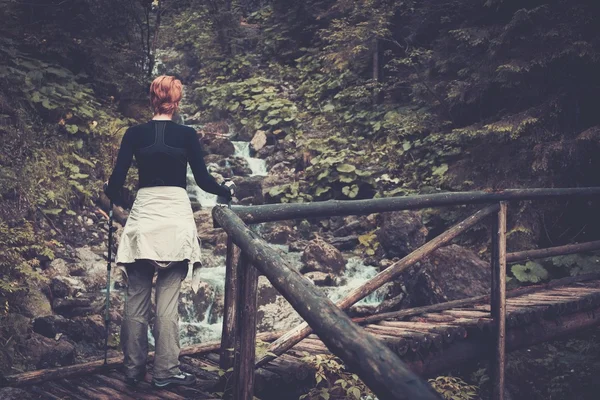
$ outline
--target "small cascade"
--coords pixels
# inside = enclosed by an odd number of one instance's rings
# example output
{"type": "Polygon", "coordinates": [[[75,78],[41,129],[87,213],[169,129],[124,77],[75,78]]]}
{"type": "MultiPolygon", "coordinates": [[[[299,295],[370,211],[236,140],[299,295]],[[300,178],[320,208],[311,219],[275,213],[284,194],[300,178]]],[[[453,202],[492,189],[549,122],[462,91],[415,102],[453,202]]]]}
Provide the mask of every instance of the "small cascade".
{"type": "MultiPolygon", "coordinates": [[[[203,267],[200,271],[201,281],[206,283],[212,289],[212,293],[211,297],[208,301],[208,307],[200,319],[192,301],[184,302],[184,309],[180,316],[180,338],[182,346],[194,344],[219,339],[221,334],[223,319],[222,311],[215,306],[222,299],[224,291],[225,271],[225,259],[222,257],[217,257],[219,262],[214,263],[221,266],[213,267],[203,267]],[[219,315],[213,315],[216,311],[219,315]]],[[[187,292],[190,296],[194,295],[186,280],[181,292],[187,292]]]]}
{"type": "MultiPolygon", "coordinates": [[[[339,278],[343,283],[342,285],[332,288],[328,295],[328,296],[333,302],[337,302],[346,296],[351,291],[361,286],[376,275],[377,275],[378,271],[376,267],[365,265],[361,259],[357,257],[353,257],[348,260],[344,274],[339,278]]],[[[357,303],[357,305],[368,305],[377,306],[384,300],[385,292],[384,290],[378,290],[367,296],[357,303]]]]}
{"type": "MultiPolygon", "coordinates": [[[[249,142],[237,141],[231,141],[235,149],[234,156],[243,158],[247,161],[252,172],[250,176],[263,176],[267,175],[266,164],[264,160],[257,158],[250,157],[250,146],[249,142]]],[[[187,176],[187,189],[191,202],[199,204],[204,208],[210,208],[216,205],[217,196],[206,192],[197,186],[192,172],[188,165],[187,176]]]]}
{"type": "Polygon", "coordinates": [[[266,163],[265,160],[258,158],[254,158],[250,156],[250,143],[243,141],[231,141],[235,148],[235,156],[242,157],[247,161],[252,172],[251,176],[263,176],[267,175],[266,163]]]}

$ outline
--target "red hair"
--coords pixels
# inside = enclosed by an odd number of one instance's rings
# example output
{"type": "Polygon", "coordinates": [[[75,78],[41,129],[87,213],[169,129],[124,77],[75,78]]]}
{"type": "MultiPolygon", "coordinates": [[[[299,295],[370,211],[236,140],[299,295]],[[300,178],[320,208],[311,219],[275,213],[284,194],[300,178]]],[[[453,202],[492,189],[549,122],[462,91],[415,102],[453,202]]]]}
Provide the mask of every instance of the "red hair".
{"type": "Polygon", "coordinates": [[[172,76],[163,75],[156,78],[152,83],[150,87],[150,97],[153,109],[154,109],[154,114],[173,114],[177,107],[177,103],[182,99],[182,85],[181,81],[172,76]]]}

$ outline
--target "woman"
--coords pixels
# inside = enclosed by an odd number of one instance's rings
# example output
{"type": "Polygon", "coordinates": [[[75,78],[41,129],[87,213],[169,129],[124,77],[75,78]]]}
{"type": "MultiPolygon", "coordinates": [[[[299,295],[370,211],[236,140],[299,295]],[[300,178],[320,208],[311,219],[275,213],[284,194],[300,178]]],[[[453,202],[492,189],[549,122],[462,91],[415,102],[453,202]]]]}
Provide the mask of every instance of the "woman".
{"type": "Polygon", "coordinates": [[[171,121],[182,97],[182,86],[180,81],[171,76],[160,76],[153,81],[150,88],[150,95],[155,117],[147,123],[131,127],[124,134],[114,170],[105,188],[106,195],[113,201],[117,200],[134,155],[139,169],[139,189],[121,238],[116,257],[116,264],[124,266],[128,281],[123,322],[121,328],[121,339],[124,355],[124,364],[127,383],[133,385],[144,378],[148,348],[147,328],[151,304],[152,279],[157,270],[155,301],[156,305],[156,315],[154,327],[155,349],[153,384],[159,388],[174,384],[189,385],[194,383],[195,377],[179,370],[179,356],[178,301],[181,283],[187,275],[189,263],[196,267],[200,265],[200,250],[195,222],[186,189],[186,174],[188,162],[197,183],[203,190],[231,200],[233,193],[233,185],[230,181],[220,186],[208,172],[202,156],[202,149],[194,129],[171,121]]]}

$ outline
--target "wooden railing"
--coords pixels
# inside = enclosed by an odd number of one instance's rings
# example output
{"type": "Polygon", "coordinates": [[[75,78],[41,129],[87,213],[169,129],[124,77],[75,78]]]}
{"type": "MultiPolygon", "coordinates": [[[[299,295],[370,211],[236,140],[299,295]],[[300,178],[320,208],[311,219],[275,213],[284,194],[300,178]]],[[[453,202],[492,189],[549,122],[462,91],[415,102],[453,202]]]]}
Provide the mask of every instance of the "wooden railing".
{"type": "Polygon", "coordinates": [[[226,266],[225,304],[220,366],[226,373],[225,396],[238,400],[253,399],[254,367],[262,365],[291,348],[314,330],[329,349],[355,371],[380,399],[433,399],[438,397],[427,384],[413,374],[397,356],[376,338],[353,323],[343,311],[396,277],[409,267],[433,252],[490,215],[497,214],[493,221],[491,262],[492,272],[491,309],[494,322],[494,349],[492,361],[493,400],[504,399],[506,295],[505,284],[507,259],[511,261],[600,249],[600,241],[510,254],[506,253],[506,233],[507,201],[594,196],[600,195],[600,188],[567,188],[563,189],[519,189],[494,192],[465,192],[351,201],[333,201],[309,203],[265,205],[227,208],[215,207],[212,214],[216,225],[223,228],[228,235],[226,266]],[[383,212],[457,205],[492,203],[398,261],[349,294],[335,305],[317,288],[292,267],[259,236],[246,225],[279,220],[368,214],[383,212]],[[268,354],[255,363],[256,305],[258,271],[266,276],[272,284],[304,319],[305,323],[289,331],[270,345],[268,354]]]}

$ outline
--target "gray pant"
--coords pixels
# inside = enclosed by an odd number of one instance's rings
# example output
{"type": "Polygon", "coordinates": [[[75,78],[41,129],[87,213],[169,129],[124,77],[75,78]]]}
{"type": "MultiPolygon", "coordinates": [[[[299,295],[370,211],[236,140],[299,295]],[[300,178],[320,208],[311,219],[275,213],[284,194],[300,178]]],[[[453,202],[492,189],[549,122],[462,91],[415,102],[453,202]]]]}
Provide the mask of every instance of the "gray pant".
{"type": "MultiPolygon", "coordinates": [[[[145,373],[148,349],[148,322],[150,314],[152,285],[155,267],[148,262],[139,261],[127,266],[128,283],[124,315],[121,330],[121,339],[124,356],[124,362],[126,377],[139,377],[145,373]]],[[[188,262],[182,262],[165,269],[159,269],[155,289],[156,314],[153,333],[155,341],[155,352],[153,376],[158,379],[168,378],[180,373],[178,357],[180,350],[178,320],[178,303],[181,284],[188,272],[188,262]]]]}

